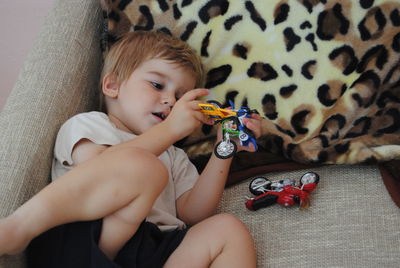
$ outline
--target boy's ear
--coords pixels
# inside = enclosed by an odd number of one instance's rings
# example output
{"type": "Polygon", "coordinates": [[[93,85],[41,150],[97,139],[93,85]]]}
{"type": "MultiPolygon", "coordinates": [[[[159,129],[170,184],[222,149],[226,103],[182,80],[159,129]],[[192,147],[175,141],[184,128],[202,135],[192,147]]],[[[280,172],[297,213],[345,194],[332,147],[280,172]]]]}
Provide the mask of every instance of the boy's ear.
{"type": "Polygon", "coordinates": [[[102,82],[102,91],[105,96],[112,98],[117,98],[119,93],[119,86],[117,82],[117,75],[114,73],[110,73],[106,75],[105,75],[102,82]]]}

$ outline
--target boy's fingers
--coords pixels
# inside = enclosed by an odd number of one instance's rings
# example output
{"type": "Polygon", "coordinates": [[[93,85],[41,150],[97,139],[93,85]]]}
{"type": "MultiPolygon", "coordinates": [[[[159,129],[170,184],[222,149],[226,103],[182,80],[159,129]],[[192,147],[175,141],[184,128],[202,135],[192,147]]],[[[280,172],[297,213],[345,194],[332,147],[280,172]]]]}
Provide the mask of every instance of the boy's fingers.
{"type": "Polygon", "coordinates": [[[199,101],[193,100],[195,101],[191,101],[189,104],[191,109],[196,110],[200,110],[199,104],[203,102],[199,101]]]}
{"type": "Polygon", "coordinates": [[[196,88],[198,89],[194,89],[187,92],[180,98],[187,101],[191,101],[194,100],[199,97],[208,95],[209,91],[208,89],[202,88],[196,88]]]}
{"type": "Polygon", "coordinates": [[[255,152],[256,150],[253,144],[250,144],[249,147],[249,152],[255,152]]]}
{"type": "Polygon", "coordinates": [[[253,131],[255,137],[258,138],[260,135],[261,137],[261,131],[260,126],[261,122],[260,121],[256,119],[244,118],[244,123],[246,127],[253,131]]]}
{"type": "Polygon", "coordinates": [[[250,145],[246,147],[242,147],[242,150],[245,151],[251,152],[255,152],[255,148],[253,144],[248,144],[250,145]]]}
{"type": "Polygon", "coordinates": [[[193,115],[195,119],[199,122],[203,123],[204,124],[209,124],[207,117],[200,113],[196,112],[193,115]]]}
{"type": "Polygon", "coordinates": [[[255,113],[251,115],[251,118],[258,120],[261,120],[262,118],[259,114],[255,113]]]}

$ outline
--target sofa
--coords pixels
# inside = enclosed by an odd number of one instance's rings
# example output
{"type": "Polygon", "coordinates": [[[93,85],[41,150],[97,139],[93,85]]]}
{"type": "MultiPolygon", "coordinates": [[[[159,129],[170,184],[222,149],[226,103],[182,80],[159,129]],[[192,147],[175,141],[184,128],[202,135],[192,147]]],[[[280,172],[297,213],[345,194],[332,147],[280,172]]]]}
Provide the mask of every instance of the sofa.
{"type": "MultiPolygon", "coordinates": [[[[250,173],[242,173],[242,178],[227,186],[217,212],[226,212],[237,216],[247,225],[254,238],[256,246],[258,267],[400,267],[400,210],[388,192],[378,165],[354,164],[334,165],[303,165],[293,169],[273,169],[250,173]],[[317,172],[321,178],[316,190],[311,195],[311,206],[305,210],[299,210],[296,206],[287,208],[275,205],[255,211],[247,210],[244,204],[247,196],[251,196],[248,187],[253,175],[262,175],[274,180],[289,178],[298,179],[307,171],[317,172]]],[[[47,17],[40,33],[22,69],[18,79],[0,115],[0,217],[7,216],[41,189],[49,182],[53,146],[58,129],[65,120],[75,114],[97,109],[99,101],[98,82],[102,61],[102,54],[99,42],[103,26],[102,11],[98,0],[57,0],[47,17]]],[[[0,267],[26,267],[25,258],[23,253],[16,256],[0,256],[0,267]]]]}

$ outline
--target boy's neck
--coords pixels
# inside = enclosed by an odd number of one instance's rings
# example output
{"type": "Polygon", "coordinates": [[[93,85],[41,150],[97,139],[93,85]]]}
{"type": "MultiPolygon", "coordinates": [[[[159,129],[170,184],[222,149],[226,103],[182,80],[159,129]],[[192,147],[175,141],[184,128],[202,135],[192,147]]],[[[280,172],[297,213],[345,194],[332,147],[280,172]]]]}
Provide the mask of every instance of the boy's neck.
{"type": "Polygon", "coordinates": [[[165,121],[151,127],[143,133],[132,139],[118,145],[115,145],[115,147],[130,146],[138,147],[146,150],[152,153],[157,156],[161,155],[164,152],[173,144],[180,139],[176,134],[173,128],[165,121]]]}
{"type": "Polygon", "coordinates": [[[128,128],[123,122],[116,117],[109,113],[107,115],[110,121],[114,124],[117,129],[130,133],[135,135],[139,135],[139,133],[133,133],[133,131],[128,128]]]}

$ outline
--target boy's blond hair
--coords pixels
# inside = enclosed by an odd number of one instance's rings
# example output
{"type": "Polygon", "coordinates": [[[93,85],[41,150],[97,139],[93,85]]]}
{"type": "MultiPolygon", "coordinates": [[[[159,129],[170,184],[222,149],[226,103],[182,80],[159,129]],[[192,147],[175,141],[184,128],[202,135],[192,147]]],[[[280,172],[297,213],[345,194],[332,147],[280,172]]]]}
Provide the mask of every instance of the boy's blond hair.
{"type": "Polygon", "coordinates": [[[200,59],[188,44],[181,40],[161,32],[139,31],[126,33],[118,42],[114,44],[108,52],[105,59],[101,76],[101,82],[107,74],[112,73],[116,74],[118,85],[129,78],[133,71],[143,62],[150,59],[157,58],[170,61],[191,72],[196,80],[196,87],[201,87],[203,80],[203,70],[200,59]]]}

